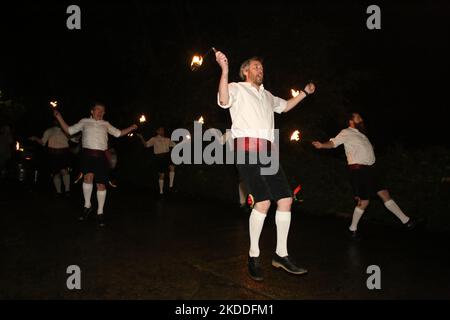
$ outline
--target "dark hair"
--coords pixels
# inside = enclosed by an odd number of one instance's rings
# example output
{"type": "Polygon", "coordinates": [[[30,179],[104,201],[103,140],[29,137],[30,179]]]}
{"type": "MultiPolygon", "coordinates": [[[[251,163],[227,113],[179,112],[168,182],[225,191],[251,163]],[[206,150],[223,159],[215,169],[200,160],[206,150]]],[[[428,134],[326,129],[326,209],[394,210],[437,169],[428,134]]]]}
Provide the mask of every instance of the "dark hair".
{"type": "Polygon", "coordinates": [[[346,119],[347,122],[351,120],[353,120],[355,114],[359,114],[360,116],[360,113],[356,111],[350,111],[352,112],[348,112],[346,119]]]}
{"type": "Polygon", "coordinates": [[[105,104],[99,101],[93,101],[91,104],[91,110],[92,110],[97,106],[102,106],[105,110],[106,108],[105,104]]]}
{"type": "Polygon", "coordinates": [[[244,61],[241,65],[239,75],[242,80],[245,80],[245,76],[243,72],[245,68],[246,69],[249,66],[252,61],[257,61],[261,63],[261,64],[263,63],[263,59],[260,57],[254,56],[244,61]]]}

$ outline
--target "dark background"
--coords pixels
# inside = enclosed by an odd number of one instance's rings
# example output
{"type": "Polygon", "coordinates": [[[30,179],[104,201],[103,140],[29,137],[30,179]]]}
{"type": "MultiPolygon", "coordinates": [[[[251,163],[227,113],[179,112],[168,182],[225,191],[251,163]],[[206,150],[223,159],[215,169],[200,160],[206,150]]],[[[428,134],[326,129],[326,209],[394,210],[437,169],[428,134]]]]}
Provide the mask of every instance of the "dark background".
{"type": "Polygon", "coordinates": [[[287,135],[292,127],[301,129],[307,139],[326,139],[339,131],[343,114],[349,110],[360,110],[366,118],[374,144],[381,150],[388,145],[399,142],[407,146],[449,145],[447,130],[448,113],[447,82],[449,67],[449,5],[444,1],[430,1],[375,3],[364,1],[236,1],[214,2],[209,1],[113,2],[2,2],[0,12],[1,31],[0,84],[4,100],[12,100],[17,106],[15,112],[2,112],[2,122],[11,122],[17,135],[39,134],[52,122],[48,102],[53,99],[60,101],[61,111],[70,124],[87,115],[92,100],[103,100],[107,106],[107,119],[119,127],[129,126],[144,111],[150,118],[147,135],[151,135],[154,128],[161,123],[171,129],[191,126],[192,121],[202,115],[207,119],[206,126],[225,130],[230,124],[228,112],[216,107],[216,91],[220,71],[212,55],[207,57],[202,68],[194,73],[188,68],[193,53],[205,53],[212,45],[228,55],[231,67],[231,80],[236,81],[240,63],[249,56],[258,55],[265,59],[265,87],[278,96],[289,98],[291,88],[301,88],[311,79],[317,83],[317,93],[296,110],[277,118],[277,126],[287,135]],[[81,7],[81,30],[67,30],[66,25],[66,7],[75,3],[81,7]],[[377,3],[381,8],[381,30],[367,30],[366,25],[366,7],[377,3]]]}

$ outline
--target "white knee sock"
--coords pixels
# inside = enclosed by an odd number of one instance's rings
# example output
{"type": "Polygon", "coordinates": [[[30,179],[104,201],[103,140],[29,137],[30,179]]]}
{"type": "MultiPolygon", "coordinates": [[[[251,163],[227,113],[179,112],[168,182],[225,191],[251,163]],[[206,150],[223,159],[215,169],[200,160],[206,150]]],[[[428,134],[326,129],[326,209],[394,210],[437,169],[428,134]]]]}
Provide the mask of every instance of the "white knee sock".
{"type": "Polygon", "coordinates": [[[70,191],[70,175],[67,173],[62,176],[64,185],[65,187],[65,191],[68,192],[70,191]]]}
{"type": "Polygon", "coordinates": [[[175,172],[169,172],[169,187],[171,187],[172,189],[174,180],[175,172]]]}
{"type": "Polygon", "coordinates": [[[84,183],[84,181],[82,186],[83,192],[83,194],[85,202],[84,207],[86,208],[90,208],[91,206],[91,197],[93,186],[93,184],[84,183]]]}
{"type": "Polygon", "coordinates": [[[359,221],[361,218],[364,212],[364,210],[359,208],[360,207],[355,207],[353,215],[352,220],[351,226],[349,227],[350,231],[356,231],[358,226],[359,221]]]}
{"type": "Polygon", "coordinates": [[[62,190],[61,189],[61,178],[60,174],[55,174],[53,177],[53,182],[56,190],[58,194],[60,194],[62,190]]]}
{"type": "Polygon", "coordinates": [[[240,201],[239,199],[241,205],[245,205],[247,200],[246,198],[246,194],[244,188],[243,182],[240,182],[239,185],[239,197],[240,201]]]}
{"type": "Polygon", "coordinates": [[[287,241],[290,224],[291,218],[291,212],[287,211],[278,211],[277,209],[275,218],[277,233],[277,239],[276,254],[281,257],[284,257],[288,255],[287,246],[287,241]]]}
{"type": "Polygon", "coordinates": [[[266,214],[261,213],[254,209],[253,209],[250,215],[249,222],[250,244],[250,248],[249,255],[252,257],[258,257],[260,253],[259,248],[259,240],[266,216],[266,214]]]}
{"type": "Polygon", "coordinates": [[[98,215],[103,214],[103,208],[105,203],[106,195],[107,191],[105,190],[101,190],[103,191],[97,191],[97,195],[98,207],[97,213],[98,215]]]}
{"type": "Polygon", "coordinates": [[[410,218],[403,213],[402,211],[395,202],[393,199],[389,200],[384,203],[385,207],[400,219],[403,224],[407,223],[408,222],[410,218]]]}
{"type": "Polygon", "coordinates": [[[160,194],[163,194],[164,182],[164,180],[163,179],[159,179],[159,184],[160,194]]]}

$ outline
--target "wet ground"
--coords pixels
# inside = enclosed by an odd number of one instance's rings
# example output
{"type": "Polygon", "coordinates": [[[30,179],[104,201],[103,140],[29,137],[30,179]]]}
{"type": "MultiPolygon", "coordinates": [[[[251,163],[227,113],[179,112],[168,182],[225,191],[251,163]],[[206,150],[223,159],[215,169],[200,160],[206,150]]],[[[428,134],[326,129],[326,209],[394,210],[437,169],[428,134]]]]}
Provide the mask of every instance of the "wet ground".
{"type": "Polygon", "coordinates": [[[248,215],[240,211],[235,204],[202,199],[185,198],[181,194],[159,200],[148,190],[127,189],[123,187],[109,191],[105,210],[107,225],[102,229],[97,226],[94,219],[81,223],[76,220],[82,203],[79,186],[74,186],[75,191],[69,199],[59,199],[45,191],[2,191],[0,206],[0,237],[1,241],[0,298],[9,299],[259,299],[450,299],[450,235],[445,233],[431,233],[424,229],[408,232],[399,228],[362,222],[363,239],[357,243],[349,241],[345,235],[348,219],[309,215],[297,209],[293,215],[289,239],[289,252],[298,262],[309,270],[309,275],[295,276],[271,268],[270,262],[276,243],[274,216],[273,211],[266,221],[260,243],[266,281],[257,284],[247,276],[246,263],[248,248],[248,215]],[[67,290],[67,268],[72,264],[81,268],[81,290],[67,290]],[[368,290],[366,282],[369,276],[366,268],[371,265],[379,265],[381,273],[381,290],[368,290]]]}

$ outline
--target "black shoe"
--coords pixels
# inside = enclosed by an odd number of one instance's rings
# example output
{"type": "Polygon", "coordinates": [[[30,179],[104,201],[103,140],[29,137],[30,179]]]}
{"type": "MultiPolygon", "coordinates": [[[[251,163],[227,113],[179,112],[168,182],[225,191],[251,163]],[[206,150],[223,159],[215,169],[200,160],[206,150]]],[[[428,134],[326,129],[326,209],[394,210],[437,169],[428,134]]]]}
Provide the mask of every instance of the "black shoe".
{"type": "Polygon", "coordinates": [[[263,281],[263,278],[261,266],[260,257],[250,257],[249,255],[248,260],[248,269],[249,275],[253,280],[258,281],[263,281]]]}
{"type": "Polygon", "coordinates": [[[356,231],[358,230],[352,231],[348,229],[347,230],[347,236],[350,240],[355,241],[359,241],[361,238],[360,234],[358,234],[360,233],[356,231]]]}
{"type": "Polygon", "coordinates": [[[169,187],[169,192],[172,193],[176,193],[179,191],[174,187],[169,187]]]}
{"type": "Polygon", "coordinates": [[[88,208],[84,207],[82,212],[79,217],[79,221],[82,221],[87,219],[92,211],[93,210],[92,207],[88,208]]]}
{"type": "Polygon", "coordinates": [[[276,254],[275,254],[272,260],[272,266],[276,268],[282,268],[288,272],[290,273],[299,275],[300,274],[305,274],[308,272],[305,268],[299,267],[296,266],[289,258],[289,256],[283,257],[281,257],[276,254]]]}
{"type": "Polygon", "coordinates": [[[104,214],[99,214],[101,215],[97,215],[97,222],[99,227],[104,227],[105,225],[105,223],[104,214]]]}
{"type": "Polygon", "coordinates": [[[242,213],[248,214],[253,210],[250,207],[245,204],[241,204],[239,208],[242,213]]]}
{"type": "Polygon", "coordinates": [[[423,226],[425,223],[425,219],[423,218],[410,218],[408,222],[404,224],[403,223],[403,227],[407,230],[412,230],[418,228],[419,226],[423,226]]]}

